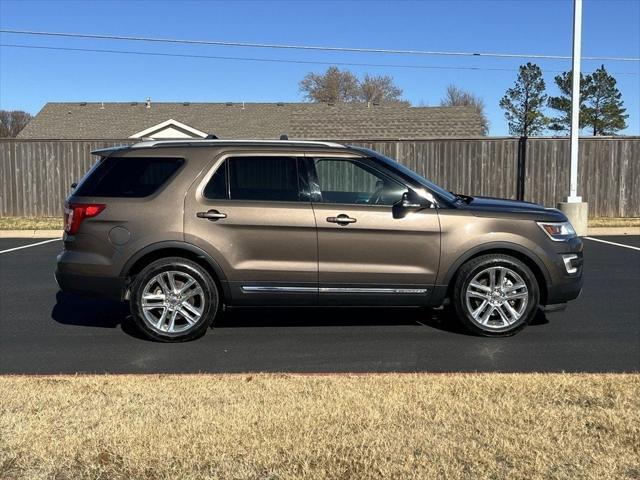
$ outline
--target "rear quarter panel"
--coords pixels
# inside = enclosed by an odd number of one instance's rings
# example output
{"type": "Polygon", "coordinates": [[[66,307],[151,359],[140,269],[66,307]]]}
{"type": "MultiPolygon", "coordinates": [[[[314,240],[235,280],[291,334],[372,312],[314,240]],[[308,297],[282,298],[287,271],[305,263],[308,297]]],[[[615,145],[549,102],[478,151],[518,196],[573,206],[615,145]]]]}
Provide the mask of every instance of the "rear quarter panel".
{"type": "Polygon", "coordinates": [[[145,247],[161,241],[184,241],[183,216],[185,193],[204,165],[198,160],[202,153],[196,149],[135,149],[118,155],[124,157],[162,157],[183,158],[186,162],[156,193],[144,198],[96,197],[70,195],[67,202],[102,203],[107,205],[106,209],[97,216],[83,221],[76,235],[72,236],[65,235],[64,242],[68,253],[67,258],[72,259],[73,253],[82,254],[84,274],[93,274],[109,276],[119,276],[126,261],[136,253],[145,247]]]}

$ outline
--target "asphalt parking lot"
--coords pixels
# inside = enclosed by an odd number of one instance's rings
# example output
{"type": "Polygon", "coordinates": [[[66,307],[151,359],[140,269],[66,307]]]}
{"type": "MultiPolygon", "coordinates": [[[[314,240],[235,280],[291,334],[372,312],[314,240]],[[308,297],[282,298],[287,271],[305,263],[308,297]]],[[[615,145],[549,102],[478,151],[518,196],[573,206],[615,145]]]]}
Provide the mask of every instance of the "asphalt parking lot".
{"type": "MultiPolygon", "coordinates": [[[[126,305],[59,293],[53,277],[56,255],[61,248],[61,241],[55,241],[13,251],[5,250],[42,241],[25,239],[0,239],[0,274],[0,373],[44,374],[86,372],[139,373],[199,372],[455,372],[527,372],[534,371],[627,372],[640,370],[640,251],[585,239],[585,283],[582,295],[563,312],[538,316],[533,324],[515,337],[496,339],[479,338],[465,334],[447,312],[416,309],[299,309],[237,310],[224,313],[220,322],[201,339],[186,344],[159,344],[139,337],[128,321],[126,305]]],[[[602,237],[605,241],[640,247],[640,236],[602,237]]]]}

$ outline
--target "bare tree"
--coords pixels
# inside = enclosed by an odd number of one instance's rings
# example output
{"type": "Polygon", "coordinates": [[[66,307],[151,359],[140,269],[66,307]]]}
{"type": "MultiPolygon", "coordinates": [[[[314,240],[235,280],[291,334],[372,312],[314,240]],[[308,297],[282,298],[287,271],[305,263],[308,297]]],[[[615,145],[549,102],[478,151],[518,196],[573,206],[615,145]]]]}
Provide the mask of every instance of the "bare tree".
{"type": "Polygon", "coordinates": [[[447,88],[445,96],[441,100],[441,106],[470,106],[474,108],[479,115],[481,119],[482,135],[488,135],[490,123],[484,111],[485,105],[483,100],[470,92],[461,89],[453,84],[449,84],[447,88]]]}
{"type": "Polygon", "coordinates": [[[21,130],[27,125],[33,116],[26,112],[18,110],[11,111],[5,110],[0,110],[0,138],[15,138],[21,130]]]}
{"type": "Polygon", "coordinates": [[[328,68],[324,74],[311,73],[307,74],[299,84],[300,90],[308,101],[326,103],[333,103],[354,101],[358,100],[359,94],[359,83],[357,77],[352,73],[346,70],[342,71],[333,66],[328,68]]]}
{"type": "Polygon", "coordinates": [[[394,84],[393,78],[390,76],[373,76],[366,74],[364,78],[360,83],[359,94],[360,100],[373,103],[392,102],[403,102],[402,95],[402,90],[394,84]]]}
{"type": "Polygon", "coordinates": [[[375,76],[366,74],[361,82],[352,72],[346,70],[342,71],[335,67],[329,67],[324,74],[308,73],[299,84],[300,91],[304,94],[305,99],[312,102],[329,103],[349,102],[358,101],[375,103],[392,102],[404,102],[401,89],[395,85],[392,76],[375,76]]]}

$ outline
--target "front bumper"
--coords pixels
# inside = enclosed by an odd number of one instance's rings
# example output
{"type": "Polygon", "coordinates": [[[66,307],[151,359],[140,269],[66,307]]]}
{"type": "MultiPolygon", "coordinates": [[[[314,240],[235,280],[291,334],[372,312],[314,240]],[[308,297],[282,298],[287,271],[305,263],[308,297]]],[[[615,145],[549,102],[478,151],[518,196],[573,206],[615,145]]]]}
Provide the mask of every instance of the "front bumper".
{"type": "Polygon", "coordinates": [[[583,284],[582,273],[561,283],[555,283],[548,287],[547,292],[546,305],[550,305],[564,303],[568,301],[576,299],[580,295],[583,284]]]}
{"type": "Polygon", "coordinates": [[[549,266],[550,280],[547,286],[547,292],[545,305],[560,304],[575,299],[580,295],[583,284],[583,248],[582,241],[576,237],[563,246],[555,254],[550,256],[553,260],[549,266]]]}

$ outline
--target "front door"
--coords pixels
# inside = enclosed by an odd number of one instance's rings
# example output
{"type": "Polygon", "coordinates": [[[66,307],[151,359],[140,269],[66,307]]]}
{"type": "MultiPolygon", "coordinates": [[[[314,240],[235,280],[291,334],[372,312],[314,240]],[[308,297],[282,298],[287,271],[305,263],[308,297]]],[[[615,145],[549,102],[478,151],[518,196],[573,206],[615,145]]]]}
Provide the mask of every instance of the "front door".
{"type": "Polygon", "coordinates": [[[307,167],[311,171],[312,201],[318,229],[319,299],[321,304],[386,305],[422,305],[427,303],[436,279],[440,252],[440,229],[437,208],[426,208],[401,218],[393,218],[392,205],[400,200],[408,187],[375,164],[372,160],[364,158],[328,158],[307,159],[307,167]]]}
{"type": "Polygon", "coordinates": [[[185,201],[185,240],[199,246],[212,255],[225,273],[234,305],[313,304],[317,302],[317,238],[315,221],[308,193],[305,188],[306,177],[299,174],[302,160],[294,156],[254,153],[250,155],[232,155],[216,159],[202,180],[195,182],[185,201]]]}

